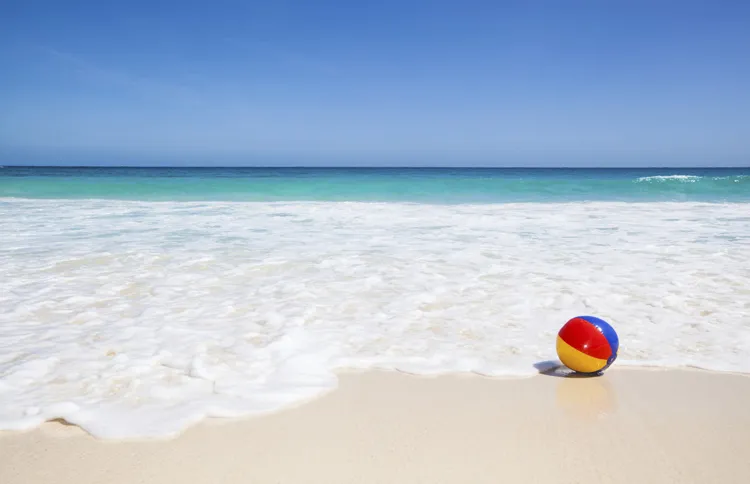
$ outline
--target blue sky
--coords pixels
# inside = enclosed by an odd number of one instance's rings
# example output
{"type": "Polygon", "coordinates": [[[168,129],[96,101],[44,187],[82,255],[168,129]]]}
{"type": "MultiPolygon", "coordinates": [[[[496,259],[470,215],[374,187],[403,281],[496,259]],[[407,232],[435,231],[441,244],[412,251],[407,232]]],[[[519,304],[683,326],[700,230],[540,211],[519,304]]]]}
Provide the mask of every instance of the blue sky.
{"type": "Polygon", "coordinates": [[[750,165],[750,1],[595,0],[499,1],[388,0],[375,2],[335,1],[130,1],[126,2],[5,0],[0,5],[0,164],[22,163],[203,164],[268,164],[637,165],[750,165]]]}

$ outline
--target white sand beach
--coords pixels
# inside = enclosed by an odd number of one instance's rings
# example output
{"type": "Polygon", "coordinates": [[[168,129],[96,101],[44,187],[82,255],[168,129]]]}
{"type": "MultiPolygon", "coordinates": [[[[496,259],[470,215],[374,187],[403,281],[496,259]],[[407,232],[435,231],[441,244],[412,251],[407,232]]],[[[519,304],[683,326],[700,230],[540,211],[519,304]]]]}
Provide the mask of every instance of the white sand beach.
{"type": "Polygon", "coordinates": [[[0,434],[0,480],[3,484],[176,483],[493,483],[750,483],[750,377],[693,370],[612,369],[599,378],[564,378],[552,374],[523,379],[498,379],[461,375],[427,378],[392,372],[342,373],[339,388],[316,400],[266,416],[237,420],[213,419],[190,428],[176,439],[117,442],[96,440],[77,427],[53,422],[28,432],[4,432],[0,434]]]}

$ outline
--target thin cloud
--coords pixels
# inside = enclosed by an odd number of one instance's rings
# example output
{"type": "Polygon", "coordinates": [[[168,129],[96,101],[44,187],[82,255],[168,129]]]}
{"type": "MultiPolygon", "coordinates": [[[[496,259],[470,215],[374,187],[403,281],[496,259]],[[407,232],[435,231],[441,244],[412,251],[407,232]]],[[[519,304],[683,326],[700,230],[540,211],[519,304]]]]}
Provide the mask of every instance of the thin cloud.
{"type": "Polygon", "coordinates": [[[168,99],[181,102],[195,102],[199,100],[198,93],[191,87],[175,83],[167,82],[147,77],[136,75],[123,70],[97,64],[75,54],[48,47],[41,47],[42,52],[57,63],[73,72],[84,82],[109,86],[120,89],[146,97],[153,97],[161,99],[168,99]]]}
{"type": "Polygon", "coordinates": [[[314,73],[328,75],[338,75],[341,71],[337,66],[329,62],[296,52],[279,46],[266,41],[248,41],[230,37],[223,39],[227,44],[244,51],[271,57],[275,62],[292,68],[314,73]]]}

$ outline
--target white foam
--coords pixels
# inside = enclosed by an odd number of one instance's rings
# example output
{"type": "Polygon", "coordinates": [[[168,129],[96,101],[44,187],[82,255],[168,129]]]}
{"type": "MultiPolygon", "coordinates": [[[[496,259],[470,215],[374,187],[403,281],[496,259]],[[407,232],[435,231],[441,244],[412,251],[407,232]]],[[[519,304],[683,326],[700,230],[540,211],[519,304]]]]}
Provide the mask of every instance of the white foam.
{"type": "Polygon", "coordinates": [[[48,419],[63,418],[102,438],[169,436],[208,416],[238,416],[271,411],[320,395],[336,386],[335,369],[384,368],[427,374],[461,371],[520,377],[536,374],[535,363],[555,358],[554,342],[558,329],[569,317],[590,313],[610,321],[620,334],[621,350],[617,365],[695,366],[721,371],[750,372],[750,211],[747,204],[656,203],[611,203],[444,205],[338,203],[203,203],[3,200],[0,209],[0,429],[31,428],[48,419]]]}
{"type": "Polygon", "coordinates": [[[702,178],[701,176],[685,175],[658,175],[656,176],[640,177],[635,181],[640,182],[658,182],[677,181],[691,183],[698,181],[702,178]]]}

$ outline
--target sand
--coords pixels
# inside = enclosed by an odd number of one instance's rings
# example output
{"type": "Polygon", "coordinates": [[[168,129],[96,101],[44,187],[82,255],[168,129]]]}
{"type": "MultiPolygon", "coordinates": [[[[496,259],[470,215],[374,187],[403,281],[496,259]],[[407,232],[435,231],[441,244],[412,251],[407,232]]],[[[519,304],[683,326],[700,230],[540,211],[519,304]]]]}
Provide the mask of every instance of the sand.
{"type": "Polygon", "coordinates": [[[239,420],[212,420],[195,426],[171,440],[124,442],[97,441],[76,427],[52,422],[30,432],[0,432],[0,484],[267,483],[600,483],[750,483],[750,376],[697,371],[612,369],[599,378],[565,378],[549,374],[526,379],[492,379],[476,376],[443,376],[430,378],[387,372],[341,375],[340,388],[314,401],[270,415],[239,420]]]}

